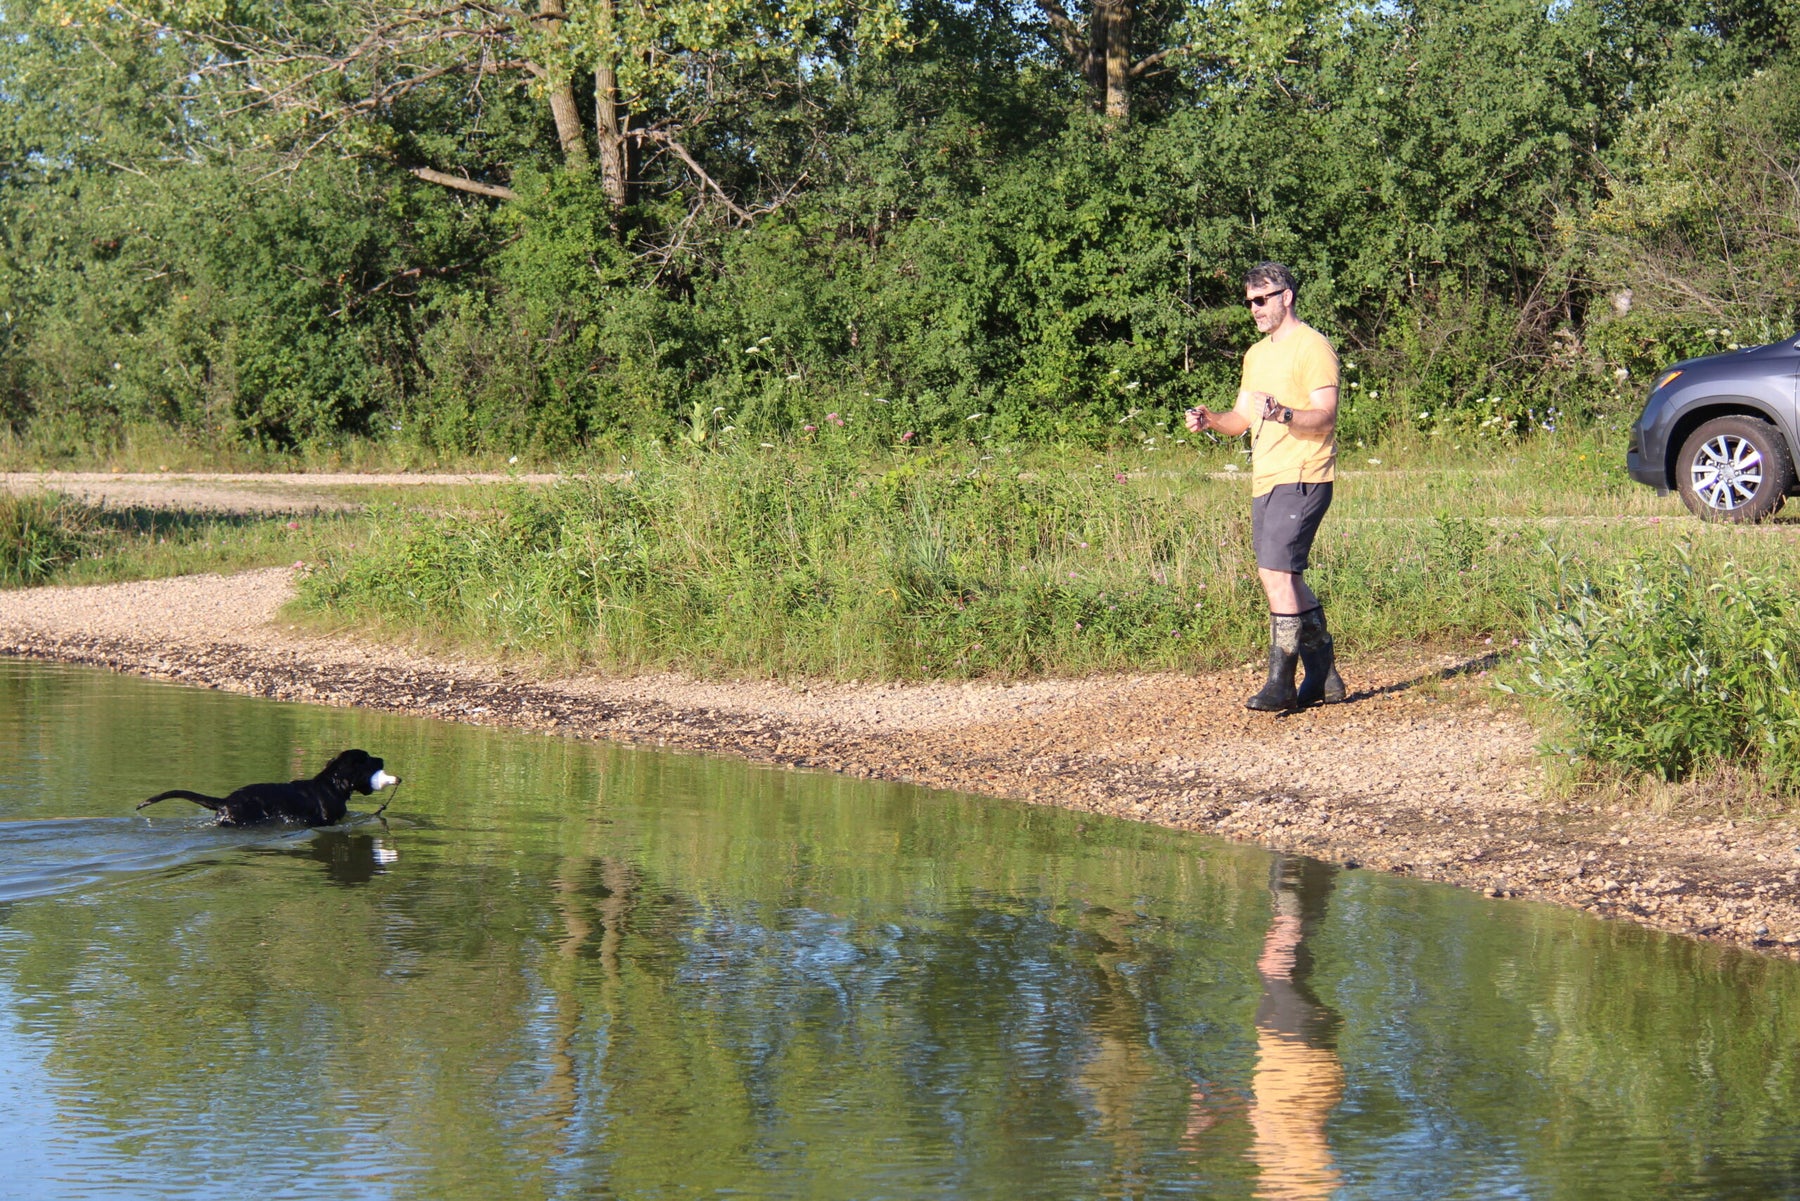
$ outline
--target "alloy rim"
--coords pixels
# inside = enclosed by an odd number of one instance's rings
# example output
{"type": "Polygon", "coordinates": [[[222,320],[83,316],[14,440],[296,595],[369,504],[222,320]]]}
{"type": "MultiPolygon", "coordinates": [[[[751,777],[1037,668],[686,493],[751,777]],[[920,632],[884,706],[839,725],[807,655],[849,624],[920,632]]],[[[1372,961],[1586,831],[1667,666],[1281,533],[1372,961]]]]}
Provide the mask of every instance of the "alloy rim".
{"type": "Polygon", "coordinates": [[[1763,481],[1763,461],[1761,453],[1751,441],[1738,435],[1723,434],[1705,441],[1692,463],[1690,474],[1693,490],[1710,508],[1721,511],[1732,511],[1752,501],[1763,481]]]}

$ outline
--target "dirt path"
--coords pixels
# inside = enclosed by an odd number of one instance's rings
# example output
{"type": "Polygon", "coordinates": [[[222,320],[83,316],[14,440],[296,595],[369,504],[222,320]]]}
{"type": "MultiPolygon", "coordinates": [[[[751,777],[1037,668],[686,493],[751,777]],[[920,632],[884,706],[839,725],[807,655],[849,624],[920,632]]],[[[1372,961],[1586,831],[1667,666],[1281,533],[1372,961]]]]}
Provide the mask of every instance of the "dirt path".
{"type": "Polygon", "coordinates": [[[1800,847],[1789,823],[1663,818],[1544,803],[1532,729],[1518,715],[1490,708],[1482,676],[1484,647],[1418,661],[1348,665],[1352,702],[1285,718],[1251,714],[1240,703],[1260,678],[1256,671],[994,684],[784,686],[765,682],[715,683],[674,676],[537,678],[514,669],[303,633],[278,619],[293,586],[288,568],[232,575],[0,593],[0,653],[81,664],[272,698],[374,708],[454,720],[737,755],[756,762],[835,771],[1056,805],[1208,832],[1350,864],[1458,883],[1497,896],[1545,899],[1688,934],[1800,957],[1800,847]]]}
{"type": "Polygon", "coordinates": [[[0,490],[18,493],[57,491],[103,506],[172,509],[210,513],[292,513],[350,511],[363,506],[342,496],[345,489],[372,487],[458,486],[506,483],[547,484],[566,477],[549,474],[456,473],[234,473],[170,472],[147,473],[97,472],[0,472],[0,490]]]}

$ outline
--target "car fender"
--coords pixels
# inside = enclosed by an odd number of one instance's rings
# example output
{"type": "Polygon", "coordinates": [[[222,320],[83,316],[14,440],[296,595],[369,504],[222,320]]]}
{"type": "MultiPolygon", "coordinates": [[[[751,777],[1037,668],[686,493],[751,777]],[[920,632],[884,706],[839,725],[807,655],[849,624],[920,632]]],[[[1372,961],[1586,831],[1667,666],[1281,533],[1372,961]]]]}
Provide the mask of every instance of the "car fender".
{"type": "Polygon", "coordinates": [[[1677,460],[1683,445],[1694,429],[1714,418],[1729,415],[1743,415],[1763,420],[1773,425],[1787,444],[1790,455],[1798,459],[1793,395],[1786,397],[1785,402],[1769,397],[1712,391],[1701,384],[1696,384],[1691,397],[1676,396],[1665,402],[1663,427],[1663,477],[1668,488],[1676,487],[1677,460]]]}

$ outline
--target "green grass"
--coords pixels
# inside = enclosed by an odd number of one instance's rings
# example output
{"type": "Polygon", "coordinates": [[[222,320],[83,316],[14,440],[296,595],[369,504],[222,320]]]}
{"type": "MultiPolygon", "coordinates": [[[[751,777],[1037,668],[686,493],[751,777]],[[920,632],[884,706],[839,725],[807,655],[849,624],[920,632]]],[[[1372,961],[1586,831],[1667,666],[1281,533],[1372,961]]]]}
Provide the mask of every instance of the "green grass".
{"type": "Polygon", "coordinates": [[[0,587],[95,583],[205,572],[226,572],[319,558],[325,545],[339,547],[352,543],[366,523],[360,515],[317,517],[211,515],[137,508],[102,508],[56,493],[15,495],[0,492],[0,587]]]}
{"type": "MultiPolygon", "coordinates": [[[[871,452],[829,442],[642,454],[628,480],[486,490],[472,507],[424,514],[395,506],[376,511],[370,538],[353,550],[328,552],[302,590],[302,605],[319,617],[618,671],[673,667],[705,674],[907,678],[1206,668],[1256,657],[1266,636],[1266,615],[1249,550],[1248,475],[1232,448],[1163,441],[1126,452],[964,447],[871,452]]],[[[1476,638],[1509,648],[1565,577],[1664,552],[1685,537],[1773,567],[1790,559],[1796,527],[1778,524],[1747,531],[1703,525],[1623,475],[1615,430],[1596,427],[1522,442],[1460,442],[1452,432],[1343,452],[1336,502],[1321,534],[1309,577],[1325,598],[1342,650],[1352,656],[1410,643],[1476,638]]]]}

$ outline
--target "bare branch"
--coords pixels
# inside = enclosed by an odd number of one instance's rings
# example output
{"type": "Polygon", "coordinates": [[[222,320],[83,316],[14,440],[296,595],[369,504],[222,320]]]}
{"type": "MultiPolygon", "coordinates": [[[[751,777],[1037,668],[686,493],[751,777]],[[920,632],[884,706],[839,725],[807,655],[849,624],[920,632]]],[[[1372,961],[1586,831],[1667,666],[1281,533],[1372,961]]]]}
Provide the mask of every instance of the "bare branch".
{"type": "MultiPolygon", "coordinates": [[[[1132,78],[1138,78],[1159,68],[1166,60],[1179,55],[1191,54],[1199,49],[1197,45],[1191,43],[1165,48],[1147,56],[1132,65],[1129,72],[1132,78]]],[[[1220,56],[1208,54],[1202,56],[1215,62],[1224,62],[1229,61],[1220,56]]]]}
{"type": "Polygon", "coordinates": [[[423,180],[459,190],[503,200],[518,200],[518,193],[507,187],[483,183],[426,167],[415,166],[408,169],[411,174],[423,180]]]}
{"type": "Polygon", "coordinates": [[[1079,28],[1057,0],[1037,0],[1037,4],[1059,36],[1064,49],[1076,67],[1085,72],[1089,51],[1088,45],[1079,28]]]}
{"type": "Polygon", "coordinates": [[[650,129],[636,131],[638,136],[647,137],[661,144],[685,164],[707,188],[711,189],[718,198],[741,222],[748,223],[754,219],[753,214],[739,206],[724,190],[698,163],[681,144],[666,132],[650,129]]]}

